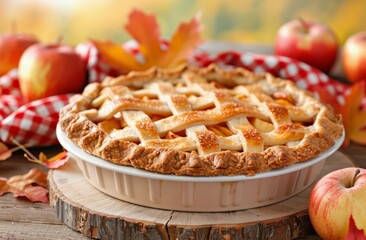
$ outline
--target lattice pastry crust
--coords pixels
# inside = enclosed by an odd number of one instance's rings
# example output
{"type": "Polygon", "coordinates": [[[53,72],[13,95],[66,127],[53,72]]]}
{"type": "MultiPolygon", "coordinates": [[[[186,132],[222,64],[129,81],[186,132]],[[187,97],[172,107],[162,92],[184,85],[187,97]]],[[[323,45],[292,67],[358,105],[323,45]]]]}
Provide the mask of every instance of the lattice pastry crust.
{"type": "Polygon", "coordinates": [[[206,68],[200,68],[184,66],[168,70],[154,68],[144,72],[132,72],[125,76],[105,79],[102,83],[89,84],[80,95],[74,96],[68,105],[61,110],[59,125],[72,141],[87,152],[113,163],[140,168],[150,171],[181,175],[195,175],[208,176],[245,174],[251,175],[305,161],[316,156],[330,147],[341,135],[343,129],[340,116],[336,115],[330,107],[320,102],[307,92],[299,89],[292,82],[274,77],[269,74],[253,73],[241,68],[231,69],[224,69],[216,65],[211,65],[206,68]]]}

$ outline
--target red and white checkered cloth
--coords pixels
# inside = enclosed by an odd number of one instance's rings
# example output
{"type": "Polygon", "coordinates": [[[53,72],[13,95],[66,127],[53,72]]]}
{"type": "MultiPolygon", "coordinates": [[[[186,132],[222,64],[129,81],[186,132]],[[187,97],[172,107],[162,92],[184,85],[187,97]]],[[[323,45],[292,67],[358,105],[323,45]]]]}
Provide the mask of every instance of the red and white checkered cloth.
{"type": "Polygon", "coordinates": [[[15,109],[8,114],[0,116],[0,118],[3,118],[0,123],[1,134],[0,134],[2,142],[11,143],[13,138],[23,144],[34,146],[41,146],[53,144],[57,142],[55,133],[58,117],[58,113],[63,106],[67,104],[68,100],[71,95],[65,95],[53,96],[38,100],[23,104],[23,100],[18,97],[11,98],[10,95],[5,95],[0,98],[0,102],[5,102],[8,107],[3,109],[15,109]]]}
{"type": "MultiPolygon", "coordinates": [[[[62,95],[49,97],[28,103],[25,102],[20,93],[18,81],[17,70],[15,69],[0,78],[0,141],[5,143],[12,144],[12,138],[25,145],[42,146],[58,143],[55,133],[55,129],[58,121],[58,114],[61,108],[66,105],[71,95],[62,95]]],[[[243,67],[256,72],[269,72],[276,76],[292,80],[295,82],[298,87],[305,89],[317,94],[319,89],[325,88],[328,94],[335,97],[340,104],[344,104],[344,97],[351,87],[331,79],[325,74],[314,68],[308,65],[290,58],[255,54],[251,53],[225,52],[210,57],[209,54],[200,52],[194,56],[192,60],[196,65],[205,66],[214,62],[227,67],[243,67]]],[[[114,70],[107,64],[102,61],[100,54],[91,42],[85,42],[76,46],[76,50],[86,63],[88,71],[88,79],[89,83],[102,81],[107,75],[114,76],[118,75],[118,72],[114,70]]],[[[136,48],[130,51],[137,53],[136,48]]]]}

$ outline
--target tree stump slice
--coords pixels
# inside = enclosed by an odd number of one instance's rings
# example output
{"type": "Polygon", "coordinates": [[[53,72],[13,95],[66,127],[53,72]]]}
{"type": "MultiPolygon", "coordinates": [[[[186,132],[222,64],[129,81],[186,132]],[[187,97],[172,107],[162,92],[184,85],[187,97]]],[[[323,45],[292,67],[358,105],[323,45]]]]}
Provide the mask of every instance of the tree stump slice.
{"type": "MultiPolygon", "coordinates": [[[[258,208],[239,211],[212,213],[182,212],[149,208],[122,201],[109,196],[95,189],[84,177],[74,161],[70,161],[60,169],[50,171],[48,176],[50,195],[50,203],[55,209],[58,219],[64,224],[88,237],[99,239],[291,239],[305,236],[314,233],[308,214],[307,206],[310,193],[314,184],[295,196],[278,203],[258,208]]],[[[352,160],[340,152],[335,152],[326,162],[319,178],[334,170],[355,166],[352,160]]]]}

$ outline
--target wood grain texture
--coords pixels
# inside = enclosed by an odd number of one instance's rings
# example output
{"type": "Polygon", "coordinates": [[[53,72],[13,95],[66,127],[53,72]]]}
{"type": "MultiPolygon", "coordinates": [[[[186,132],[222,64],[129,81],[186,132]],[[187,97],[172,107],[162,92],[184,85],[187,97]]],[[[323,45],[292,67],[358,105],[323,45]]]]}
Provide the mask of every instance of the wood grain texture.
{"type": "Polygon", "coordinates": [[[75,231],[70,231],[67,226],[59,224],[54,225],[54,224],[27,223],[25,222],[19,224],[13,222],[5,221],[0,221],[0,239],[19,240],[62,240],[68,240],[66,239],[74,240],[76,239],[81,240],[88,239],[88,238],[75,231]]]}
{"type": "Polygon", "coordinates": [[[22,198],[15,198],[10,194],[6,194],[0,198],[0,221],[5,221],[11,218],[13,222],[23,222],[34,223],[55,224],[59,224],[59,221],[55,215],[54,211],[48,204],[40,203],[33,203],[26,200],[22,198]]]}
{"type": "MultiPolygon", "coordinates": [[[[155,209],[136,205],[115,199],[100,192],[89,184],[73,161],[62,169],[51,171],[49,175],[50,197],[51,204],[55,209],[57,216],[63,223],[86,236],[99,239],[212,239],[291,239],[308,235],[314,233],[309,218],[307,210],[307,203],[311,188],[311,186],[299,194],[287,200],[271,205],[259,208],[239,211],[216,213],[205,213],[183,212],[155,209]]],[[[337,169],[354,165],[344,154],[337,152],[328,159],[320,176],[337,169]]]]}

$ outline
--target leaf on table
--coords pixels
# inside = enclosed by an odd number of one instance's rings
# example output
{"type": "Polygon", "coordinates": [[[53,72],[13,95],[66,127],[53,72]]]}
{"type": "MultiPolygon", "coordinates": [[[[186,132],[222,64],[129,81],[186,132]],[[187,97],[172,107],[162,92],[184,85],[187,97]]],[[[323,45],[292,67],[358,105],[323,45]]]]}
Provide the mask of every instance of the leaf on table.
{"type": "Polygon", "coordinates": [[[345,240],[366,240],[366,231],[365,233],[362,229],[358,229],[352,216],[351,214],[349,222],[349,229],[347,234],[345,238],[345,240]]]}
{"type": "Polygon", "coordinates": [[[12,138],[12,142],[16,145],[17,145],[17,148],[22,149],[25,153],[24,157],[25,156],[29,161],[41,164],[51,169],[54,169],[59,167],[63,165],[68,161],[69,157],[66,152],[67,151],[63,151],[50,158],[49,158],[42,152],[40,152],[39,157],[40,158],[35,157],[26,147],[19,143],[16,139],[12,138]]]}
{"type": "Polygon", "coordinates": [[[69,158],[68,154],[64,151],[63,151],[50,158],[49,158],[42,152],[39,154],[39,158],[37,158],[33,155],[29,154],[30,153],[23,155],[30,161],[35,162],[43,165],[51,169],[55,169],[60,167],[64,165],[69,159],[69,158]]]}
{"type": "Polygon", "coordinates": [[[64,165],[69,159],[67,152],[63,151],[54,156],[50,158],[48,158],[42,151],[39,155],[39,159],[43,165],[44,165],[51,169],[55,169],[60,167],[64,165]]]}
{"type": "Polygon", "coordinates": [[[0,142],[0,161],[6,160],[7,159],[11,157],[12,156],[12,152],[4,143],[0,142]]]}
{"type": "Polygon", "coordinates": [[[188,60],[193,51],[202,41],[200,36],[201,30],[200,17],[197,15],[187,23],[181,23],[171,39],[170,44],[163,45],[164,40],[160,37],[160,29],[155,16],[147,14],[139,10],[133,10],[129,16],[129,20],[125,28],[136,42],[138,50],[138,55],[133,54],[130,50],[123,47],[122,44],[114,43],[111,41],[102,41],[94,39],[92,41],[100,53],[103,60],[113,68],[123,73],[131,71],[137,71],[146,70],[154,66],[165,68],[174,67],[188,60]]]}
{"type": "Polygon", "coordinates": [[[366,144],[366,110],[362,106],[362,100],[365,96],[366,90],[366,81],[359,81],[352,85],[350,94],[346,96],[345,102],[345,106],[342,108],[341,112],[343,117],[343,121],[347,136],[350,141],[361,144],[366,144]]]}
{"type": "Polygon", "coordinates": [[[42,170],[34,168],[30,170],[27,174],[14,176],[9,179],[8,180],[4,178],[0,178],[0,196],[6,193],[13,193],[14,197],[25,197],[33,202],[40,202],[47,203],[49,202],[48,197],[48,190],[46,189],[47,185],[47,175],[42,170]]]}

